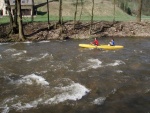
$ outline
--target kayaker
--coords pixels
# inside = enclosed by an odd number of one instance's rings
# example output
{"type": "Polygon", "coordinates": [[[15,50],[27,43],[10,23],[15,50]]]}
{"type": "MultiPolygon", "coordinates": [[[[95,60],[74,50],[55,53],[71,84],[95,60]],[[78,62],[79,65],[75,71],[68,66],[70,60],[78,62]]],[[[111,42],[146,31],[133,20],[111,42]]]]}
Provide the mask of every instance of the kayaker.
{"type": "Polygon", "coordinates": [[[111,40],[108,45],[113,46],[115,46],[115,42],[114,39],[111,39],[111,40]]]}
{"type": "Polygon", "coordinates": [[[99,45],[99,43],[97,39],[95,37],[95,40],[90,44],[93,44],[97,46],[99,45]]]}

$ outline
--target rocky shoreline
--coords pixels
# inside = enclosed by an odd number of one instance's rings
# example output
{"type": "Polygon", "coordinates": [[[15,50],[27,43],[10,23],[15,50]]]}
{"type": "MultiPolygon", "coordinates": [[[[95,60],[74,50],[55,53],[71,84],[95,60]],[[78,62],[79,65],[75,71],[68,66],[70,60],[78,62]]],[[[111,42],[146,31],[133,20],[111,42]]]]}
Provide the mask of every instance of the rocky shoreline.
{"type": "MultiPolygon", "coordinates": [[[[86,22],[82,23],[80,22],[76,23],[76,25],[74,29],[73,22],[74,21],[69,21],[62,24],[64,25],[61,26],[55,23],[54,22],[50,24],[50,29],[48,29],[48,24],[43,22],[26,23],[24,26],[24,32],[26,39],[25,41],[33,41],[50,40],[59,39],[57,40],[72,39],[87,39],[95,37],[101,38],[100,37],[143,37],[150,37],[150,21],[140,22],[110,22],[106,21],[94,22],[92,28],[91,34],[89,34],[90,24],[90,22],[86,22]]],[[[0,25],[0,42],[9,42],[18,41],[18,35],[14,34],[8,36],[9,26],[10,25],[6,24],[4,25],[0,25]]]]}

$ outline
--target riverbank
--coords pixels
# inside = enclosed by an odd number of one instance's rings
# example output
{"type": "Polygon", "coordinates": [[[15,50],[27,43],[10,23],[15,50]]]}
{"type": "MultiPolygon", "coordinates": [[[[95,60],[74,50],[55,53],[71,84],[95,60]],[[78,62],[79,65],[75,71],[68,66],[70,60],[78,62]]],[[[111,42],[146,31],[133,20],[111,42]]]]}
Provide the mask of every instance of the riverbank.
{"type": "MultiPolygon", "coordinates": [[[[94,22],[92,27],[91,36],[89,33],[90,26],[90,22],[83,22],[85,23],[78,22],[74,29],[73,21],[67,21],[69,22],[65,22],[62,26],[58,25],[57,26],[54,22],[50,24],[50,29],[48,29],[48,24],[43,22],[35,23],[26,23],[24,26],[24,32],[26,39],[25,41],[33,41],[48,40],[59,39],[57,40],[70,39],[87,39],[95,37],[101,38],[100,37],[143,37],[150,37],[150,23],[149,21],[145,22],[110,22],[106,21],[94,22]]],[[[3,25],[0,25],[0,42],[7,42],[18,41],[18,35],[14,34],[8,36],[9,29],[9,25],[7,24],[3,25]]]]}

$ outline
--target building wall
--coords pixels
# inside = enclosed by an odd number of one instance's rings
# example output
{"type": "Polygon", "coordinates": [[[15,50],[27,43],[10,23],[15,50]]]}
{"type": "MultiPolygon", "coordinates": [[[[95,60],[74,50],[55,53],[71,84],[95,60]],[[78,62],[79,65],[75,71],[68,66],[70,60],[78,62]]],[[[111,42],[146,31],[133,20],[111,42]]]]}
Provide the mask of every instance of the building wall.
{"type": "Polygon", "coordinates": [[[6,15],[7,15],[6,6],[4,0],[0,0],[0,8],[1,12],[0,10],[0,15],[3,15],[1,16],[6,15]]]}
{"type": "MultiPolygon", "coordinates": [[[[32,6],[21,6],[22,14],[24,16],[28,16],[32,15],[32,6]]],[[[15,8],[14,4],[12,7],[11,5],[12,15],[13,13],[15,8]]]]}
{"type": "MultiPolygon", "coordinates": [[[[21,0],[21,5],[32,5],[32,0],[21,0]]],[[[10,1],[10,5],[15,5],[15,0],[8,0],[10,1]]]]}
{"type": "MultiPolygon", "coordinates": [[[[21,3],[22,7],[21,5],[22,13],[23,16],[27,16],[32,15],[32,11],[33,13],[32,8],[32,0],[21,0],[21,3]]],[[[4,1],[5,0],[0,0],[0,15],[4,16],[8,16],[8,13],[6,9],[6,5],[4,1]]],[[[9,0],[10,2],[12,14],[13,14],[13,10],[15,9],[15,0],[9,0]]]]}

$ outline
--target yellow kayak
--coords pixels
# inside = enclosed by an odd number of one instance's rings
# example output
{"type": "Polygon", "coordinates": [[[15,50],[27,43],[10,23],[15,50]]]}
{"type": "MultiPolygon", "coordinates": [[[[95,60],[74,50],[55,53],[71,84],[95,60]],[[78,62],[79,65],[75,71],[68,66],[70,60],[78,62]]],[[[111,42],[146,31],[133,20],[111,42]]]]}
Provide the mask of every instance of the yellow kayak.
{"type": "Polygon", "coordinates": [[[79,44],[79,47],[88,48],[97,48],[101,49],[110,50],[120,49],[124,48],[124,46],[118,45],[113,46],[107,45],[103,45],[97,46],[90,44],[79,44]]]}

